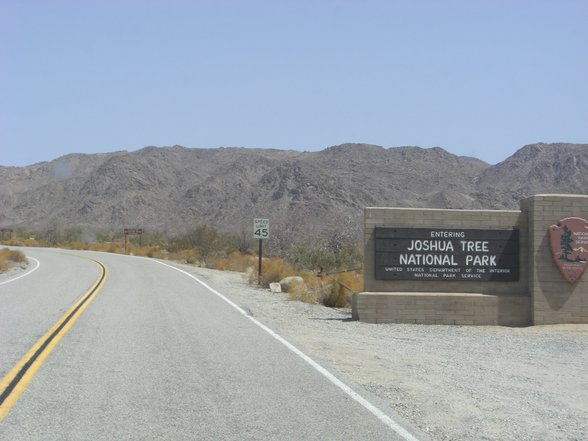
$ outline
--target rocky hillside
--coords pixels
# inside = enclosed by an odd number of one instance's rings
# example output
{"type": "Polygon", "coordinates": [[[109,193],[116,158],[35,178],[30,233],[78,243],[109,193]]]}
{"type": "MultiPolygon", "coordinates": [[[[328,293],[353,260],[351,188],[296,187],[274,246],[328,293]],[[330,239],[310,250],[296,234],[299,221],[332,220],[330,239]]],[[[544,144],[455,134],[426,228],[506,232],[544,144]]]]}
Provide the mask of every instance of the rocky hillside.
{"type": "Polygon", "coordinates": [[[91,155],[71,154],[55,160],[26,167],[0,167],[0,227],[25,227],[37,229],[52,227],[75,226],[114,230],[127,226],[158,230],[176,231],[203,223],[225,230],[249,231],[253,217],[269,217],[274,229],[303,229],[309,233],[325,228],[360,223],[363,206],[382,206],[453,208],[517,208],[521,197],[541,193],[588,193],[588,144],[537,144],[524,147],[502,163],[492,166],[474,158],[456,156],[440,148],[425,149],[414,147],[386,148],[362,144],[346,144],[315,152],[305,152],[236,148],[190,149],[179,146],[164,148],[148,147],[138,151],[91,155]]]}

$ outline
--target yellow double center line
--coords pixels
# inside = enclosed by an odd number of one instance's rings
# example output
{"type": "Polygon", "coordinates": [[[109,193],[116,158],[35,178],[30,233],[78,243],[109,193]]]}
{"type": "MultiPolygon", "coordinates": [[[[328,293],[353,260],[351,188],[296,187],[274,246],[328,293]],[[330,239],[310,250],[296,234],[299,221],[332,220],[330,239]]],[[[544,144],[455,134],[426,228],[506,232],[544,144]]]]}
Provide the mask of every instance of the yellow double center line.
{"type": "Polygon", "coordinates": [[[105,281],[107,273],[106,267],[100,262],[93,260],[100,268],[100,275],[91,287],[29,350],[0,382],[0,422],[14,405],[36,372],[54,348],[95,297],[105,281]]]}

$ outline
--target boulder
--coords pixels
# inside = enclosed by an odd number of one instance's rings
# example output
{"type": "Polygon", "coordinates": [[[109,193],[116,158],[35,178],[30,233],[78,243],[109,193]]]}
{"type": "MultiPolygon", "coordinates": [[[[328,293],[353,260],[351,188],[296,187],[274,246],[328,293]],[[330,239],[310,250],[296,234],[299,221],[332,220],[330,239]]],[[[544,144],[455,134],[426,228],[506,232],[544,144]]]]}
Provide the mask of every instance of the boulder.
{"type": "Polygon", "coordinates": [[[270,291],[273,293],[281,293],[282,291],[282,287],[280,283],[275,283],[275,282],[269,284],[270,291]]]}
{"type": "Polygon", "coordinates": [[[290,276],[281,280],[280,283],[282,291],[287,292],[293,288],[296,285],[300,283],[304,283],[304,279],[302,277],[298,276],[290,276]]]}

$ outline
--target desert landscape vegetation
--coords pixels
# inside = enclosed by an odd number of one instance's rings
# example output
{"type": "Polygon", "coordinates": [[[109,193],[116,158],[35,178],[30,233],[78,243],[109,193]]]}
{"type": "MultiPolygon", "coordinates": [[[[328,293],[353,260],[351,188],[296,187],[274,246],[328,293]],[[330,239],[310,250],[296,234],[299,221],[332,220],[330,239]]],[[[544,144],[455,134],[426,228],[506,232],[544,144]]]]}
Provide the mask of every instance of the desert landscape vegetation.
{"type": "Polygon", "coordinates": [[[364,144],[346,144],[312,152],[233,148],[193,149],[177,146],[164,148],[148,147],[137,151],[90,155],[74,154],[26,167],[0,167],[0,201],[4,208],[0,216],[0,226],[11,235],[3,235],[4,245],[57,247],[130,254],[172,260],[209,268],[245,272],[252,283],[266,287],[289,276],[301,276],[305,282],[289,288],[291,298],[333,306],[349,306],[351,294],[362,289],[362,209],[367,206],[390,206],[471,209],[517,209],[520,198],[539,193],[588,193],[588,144],[529,144],[499,164],[491,165],[474,158],[456,156],[440,148],[399,147],[387,148],[364,144]],[[271,236],[265,243],[262,279],[257,274],[257,245],[250,234],[253,217],[265,217],[271,219],[271,236]],[[128,236],[128,244],[123,234],[125,227],[141,227],[145,232],[140,236],[128,236]]]}

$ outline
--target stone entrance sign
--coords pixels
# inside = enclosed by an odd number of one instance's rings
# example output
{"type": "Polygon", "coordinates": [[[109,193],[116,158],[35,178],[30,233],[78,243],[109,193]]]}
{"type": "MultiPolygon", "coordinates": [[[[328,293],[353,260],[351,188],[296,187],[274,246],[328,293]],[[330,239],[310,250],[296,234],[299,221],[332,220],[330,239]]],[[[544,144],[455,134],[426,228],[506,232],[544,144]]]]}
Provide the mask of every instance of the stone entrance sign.
{"type": "Polygon", "coordinates": [[[397,323],[523,326],[568,323],[588,323],[588,223],[588,194],[541,194],[520,200],[520,210],[475,210],[386,207],[366,207],[364,211],[364,291],[353,295],[352,316],[361,321],[375,323],[397,323]]]}

